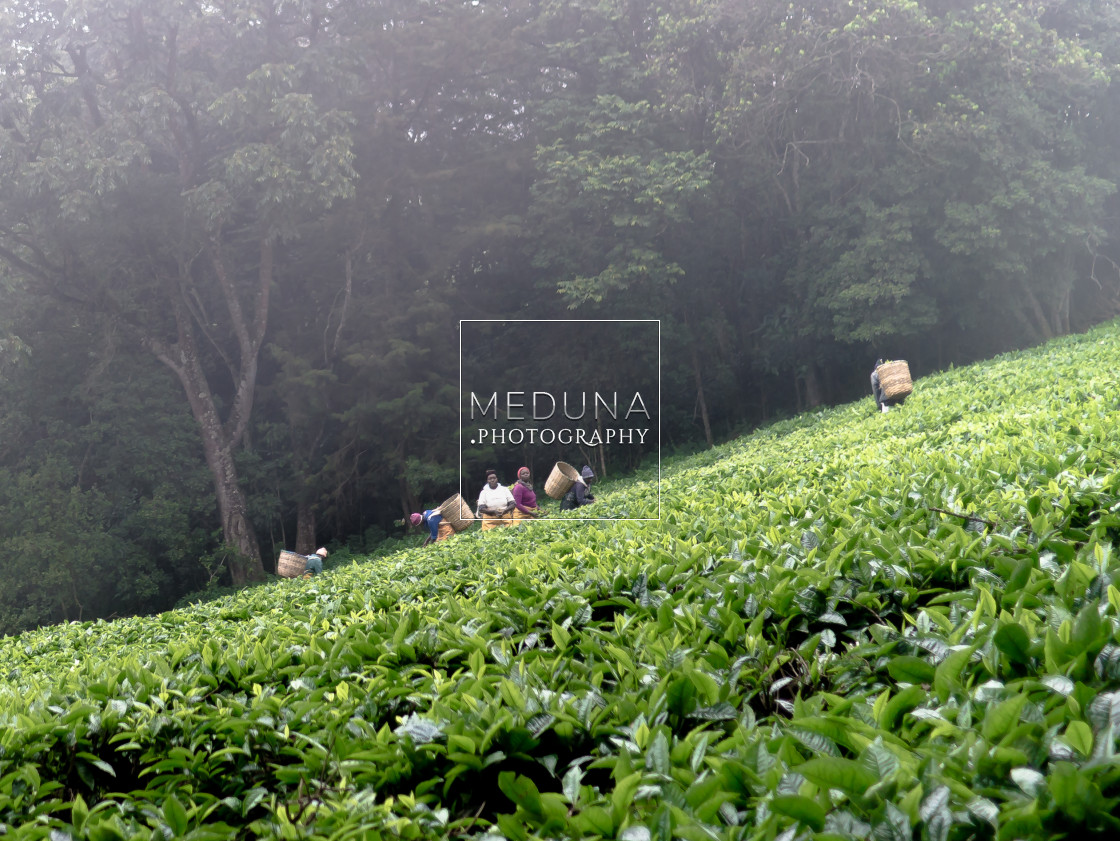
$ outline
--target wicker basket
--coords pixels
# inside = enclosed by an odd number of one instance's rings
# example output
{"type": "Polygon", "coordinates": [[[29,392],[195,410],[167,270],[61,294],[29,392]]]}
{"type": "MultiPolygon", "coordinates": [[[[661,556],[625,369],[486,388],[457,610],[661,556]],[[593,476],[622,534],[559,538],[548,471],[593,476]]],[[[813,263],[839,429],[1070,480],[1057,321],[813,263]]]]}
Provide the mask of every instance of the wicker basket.
{"type": "Polygon", "coordinates": [[[472,511],[460,494],[456,494],[442,502],[438,509],[443,517],[444,521],[448,523],[454,531],[458,532],[467,529],[475,519],[472,511]]]}
{"type": "Polygon", "coordinates": [[[561,461],[556,463],[545,484],[544,491],[550,497],[557,500],[562,499],[575,483],[582,480],[578,471],[568,463],[561,461]]]}
{"type": "Polygon", "coordinates": [[[307,559],[306,556],[287,550],[281,550],[279,560],[277,566],[277,575],[286,578],[295,578],[301,576],[306,570],[307,559]]]}
{"type": "Polygon", "coordinates": [[[880,386],[884,399],[892,400],[908,396],[913,390],[911,377],[907,362],[902,359],[881,364],[877,369],[880,386]]]}

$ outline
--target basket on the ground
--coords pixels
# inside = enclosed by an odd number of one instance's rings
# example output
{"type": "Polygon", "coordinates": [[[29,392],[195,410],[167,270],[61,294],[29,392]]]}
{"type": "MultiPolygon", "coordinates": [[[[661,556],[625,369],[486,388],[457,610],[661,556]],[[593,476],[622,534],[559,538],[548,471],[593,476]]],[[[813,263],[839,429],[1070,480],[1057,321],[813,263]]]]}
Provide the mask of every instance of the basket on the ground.
{"type": "Polygon", "coordinates": [[[890,400],[908,396],[913,390],[911,377],[907,362],[903,360],[896,360],[879,365],[878,370],[880,387],[884,398],[890,400]]]}
{"type": "Polygon", "coordinates": [[[457,532],[467,529],[475,519],[473,513],[461,495],[457,493],[440,504],[438,509],[446,522],[457,532]]]}
{"type": "Polygon", "coordinates": [[[582,480],[578,471],[568,463],[559,460],[555,465],[545,484],[544,491],[550,497],[557,500],[562,499],[575,483],[582,480]]]}
{"type": "Polygon", "coordinates": [[[301,554],[287,550],[281,550],[277,567],[277,575],[281,577],[290,578],[296,578],[303,574],[306,570],[307,557],[301,554]]]}

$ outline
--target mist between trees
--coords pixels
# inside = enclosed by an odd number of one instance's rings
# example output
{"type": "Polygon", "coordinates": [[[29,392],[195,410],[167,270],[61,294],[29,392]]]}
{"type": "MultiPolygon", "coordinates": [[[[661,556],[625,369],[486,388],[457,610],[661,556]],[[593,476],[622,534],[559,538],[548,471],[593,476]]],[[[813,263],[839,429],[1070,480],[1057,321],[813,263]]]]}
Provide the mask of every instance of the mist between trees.
{"type": "MultiPolygon", "coordinates": [[[[240,586],[265,577],[281,547],[310,551],[322,541],[366,552],[407,512],[441,500],[458,482],[458,320],[486,318],[661,318],[664,446],[701,446],[781,415],[862,396],[875,357],[907,358],[915,375],[1075,331],[1120,312],[1118,179],[1120,11],[1108,2],[847,2],[540,0],[454,2],[17,0],[0,10],[0,329],[0,632],[49,622],[157,610],[209,582],[240,586]]],[[[593,335],[492,348],[488,363],[525,381],[551,366],[602,366],[593,335]]]]}

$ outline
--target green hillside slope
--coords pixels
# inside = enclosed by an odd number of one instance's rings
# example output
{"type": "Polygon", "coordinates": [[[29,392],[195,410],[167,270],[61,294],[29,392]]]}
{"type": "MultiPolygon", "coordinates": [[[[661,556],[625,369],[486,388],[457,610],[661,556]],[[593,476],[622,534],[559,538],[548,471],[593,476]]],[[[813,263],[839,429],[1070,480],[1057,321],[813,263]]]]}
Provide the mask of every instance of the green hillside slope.
{"type": "Polygon", "coordinates": [[[618,838],[627,841],[830,838],[1032,838],[1116,831],[1120,784],[1116,737],[1120,734],[1120,566],[1112,547],[1120,533],[1120,444],[1112,434],[1120,398],[1120,337],[1114,324],[1031,351],[921,379],[904,407],[883,416],[870,400],[794,419],[662,468],[600,491],[596,513],[661,521],[538,522],[482,534],[474,529],[449,541],[154,617],[56,627],[0,641],[0,821],[13,837],[72,838],[618,838]]]}

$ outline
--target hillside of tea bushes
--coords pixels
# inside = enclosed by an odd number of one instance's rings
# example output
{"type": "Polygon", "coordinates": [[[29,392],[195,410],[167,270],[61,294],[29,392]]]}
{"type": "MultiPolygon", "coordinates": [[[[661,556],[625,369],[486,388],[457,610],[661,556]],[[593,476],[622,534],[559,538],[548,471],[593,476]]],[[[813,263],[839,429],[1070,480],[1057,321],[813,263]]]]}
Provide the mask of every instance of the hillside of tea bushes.
{"type": "Polygon", "coordinates": [[[1120,443],[1113,434],[1120,405],[1118,325],[919,380],[907,405],[884,416],[867,400],[780,423],[702,455],[663,464],[659,500],[656,470],[600,491],[597,514],[661,518],[659,522],[540,522],[457,538],[154,617],[54,627],[0,641],[0,824],[9,837],[56,839],[439,839],[616,838],[625,841],[846,838],[927,839],[1078,837],[1120,831],[1120,639],[1120,550],[1120,443]]]}

